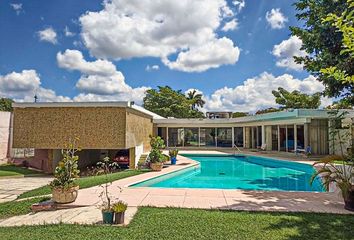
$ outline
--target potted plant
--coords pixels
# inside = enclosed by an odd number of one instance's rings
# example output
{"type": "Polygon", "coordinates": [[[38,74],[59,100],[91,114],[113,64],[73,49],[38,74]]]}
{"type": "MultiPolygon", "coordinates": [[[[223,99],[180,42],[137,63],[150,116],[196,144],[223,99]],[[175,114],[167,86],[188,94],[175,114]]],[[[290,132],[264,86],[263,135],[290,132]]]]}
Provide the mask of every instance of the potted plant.
{"type": "Polygon", "coordinates": [[[77,198],[78,192],[79,187],[77,183],[75,183],[75,179],[79,177],[78,162],[79,158],[76,154],[80,149],[75,145],[79,138],[75,138],[74,141],[69,143],[66,149],[62,149],[61,154],[62,152],[63,159],[59,162],[57,168],[56,166],[54,175],[55,179],[49,183],[52,190],[52,200],[57,203],[61,203],[61,204],[74,202],[77,198]]]}
{"type": "Polygon", "coordinates": [[[329,192],[330,185],[335,184],[340,190],[345,203],[345,209],[352,211],[354,211],[354,163],[353,146],[350,144],[348,153],[344,154],[344,147],[345,143],[351,142],[351,134],[348,130],[344,135],[343,133],[336,123],[341,123],[347,113],[348,112],[340,112],[337,110],[335,110],[329,114],[332,115],[332,119],[331,124],[329,129],[330,137],[333,142],[337,141],[339,144],[341,155],[337,157],[334,156],[325,158],[319,161],[314,164],[317,168],[317,170],[311,179],[311,185],[318,176],[322,178],[322,182],[325,189],[329,192]]]}
{"type": "Polygon", "coordinates": [[[122,201],[118,201],[112,205],[112,209],[114,213],[114,223],[117,224],[124,224],[125,211],[126,211],[128,205],[124,202],[122,201]]]}
{"type": "Polygon", "coordinates": [[[171,150],[169,151],[169,155],[171,160],[171,164],[174,165],[175,165],[177,160],[178,150],[176,149],[171,150]]]}
{"type": "Polygon", "coordinates": [[[102,203],[100,207],[102,214],[103,223],[108,224],[113,224],[114,213],[112,209],[111,201],[111,197],[109,191],[109,185],[110,187],[111,183],[109,180],[108,175],[113,172],[112,171],[118,167],[118,164],[110,161],[109,157],[105,157],[102,162],[98,162],[97,164],[105,176],[105,183],[99,186],[103,189],[99,195],[102,201],[102,203]]]}
{"type": "Polygon", "coordinates": [[[150,164],[150,168],[154,171],[161,171],[163,167],[163,163],[165,159],[165,157],[163,154],[161,149],[165,148],[164,141],[160,136],[154,137],[150,135],[150,140],[151,150],[149,154],[150,164]]]}

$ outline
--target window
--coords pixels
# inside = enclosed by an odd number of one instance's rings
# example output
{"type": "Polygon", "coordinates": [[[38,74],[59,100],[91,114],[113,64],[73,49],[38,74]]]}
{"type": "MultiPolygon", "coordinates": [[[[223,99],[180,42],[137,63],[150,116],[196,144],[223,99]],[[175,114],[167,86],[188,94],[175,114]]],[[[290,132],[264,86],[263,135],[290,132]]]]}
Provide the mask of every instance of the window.
{"type": "Polygon", "coordinates": [[[184,128],[184,138],[185,136],[184,146],[199,146],[199,132],[198,128],[184,128]]]}
{"type": "Polygon", "coordinates": [[[217,146],[216,145],[215,138],[216,133],[215,132],[215,128],[201,128],[200,131],[200,146],[213,147],[217,146]]]}
{"type": "Polygon", "coordinates": [[[217,131],[217,146],[220,147],[232,147],[232,128],[218,128],[217,131]]]}
{"type": "Polygon", "coordinates": [[[235,127],[234,130],[234,144],[238,147],[243,147],[243,127],[235,127]]]}
{"type": "Polygon", "coordinates": [[[184,146],[184,129],[182,128],[169,128],[168,133],[168,146],[171,147],[180,147],[184,146]]]}

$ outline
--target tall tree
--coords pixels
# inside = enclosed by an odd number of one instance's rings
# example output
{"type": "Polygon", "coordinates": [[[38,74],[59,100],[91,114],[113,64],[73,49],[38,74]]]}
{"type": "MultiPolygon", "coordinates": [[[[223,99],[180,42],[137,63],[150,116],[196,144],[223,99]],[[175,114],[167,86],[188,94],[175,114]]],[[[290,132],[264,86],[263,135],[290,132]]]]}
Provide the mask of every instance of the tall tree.
{"type": "MultiPolygon", "coordinates": [[[[345,11],[350,8],[350,1],[344,0],[299,0],[294,4],[298,12],[297,17],[300,22],[305,22],[299,27],[291,27],[292,34],[297,36],[303,41],[302,49],[307,51],[308,55],[303,57],[295,57],[296,62],[303,64],[305,69],[316,77],[320,81],[324,84],[325,88],[324,95],[330,97],[339,97],[347,99],[352,105],[354,102],[354,85],[353,81],[345,81],[344,76],[335,77],[322,69],[334,68],[340,72],[352,76],[354,72],[354,66],[353,55],[349,52],[344,50],[347,48],[342,43],[346,41],[344,32],[338,30],[334,20],[327,19],[328,15],[337,16],[342,16],[345,11]]],[[[353,38],[352,32],[348,38],[353,38]]],[[[348,23],[352,25],[352,21],[348,23]]]]}
{"type": "Polygon", "coordinates": [[[144,102],[143,107],[151,111],[164,117],[187,118],[200,118],[204,117],[204,114],[198,110],[192,108],[192,102],[183,94],[181,90],[174,90],[168,86],[163,87],[158,85],[158,89],[152,89],[148,90],[144,98],[144,102]]]}
{"type": "Polygon", "coordinates": [[[12,99],[8,98],[0,98],[0,111],[4,111],[11,112],[13,111],[12,104],[14,101],[12,99]]]}
{"type": "Polygon", "coordinates": [[[202,98],[203,98],[203,95],[199,93],[194,89],[194,90],[189,91],[187,94],[187,99],[191,101],[192,105],[191,105],[193,110],[196,110],[198,106],[199,107],[202,108],[204,106],[205,102],[202,98]]]}
{"type": "Polygon", "coordinates": [[[320,105],[321,101],[320,100],[321,93],[316,93],[312,95],[305,94],[300,92],[296,90],[291,92],[288,91],[283,88],[279,87],[278,90],[279,91],[273,90],[272,93],[275,97],[275,99],[276,103],[282,105],[281,108],[284,109],[293,108],[298,109],[302,108],[307,109],[317,109],[320,105]]]}

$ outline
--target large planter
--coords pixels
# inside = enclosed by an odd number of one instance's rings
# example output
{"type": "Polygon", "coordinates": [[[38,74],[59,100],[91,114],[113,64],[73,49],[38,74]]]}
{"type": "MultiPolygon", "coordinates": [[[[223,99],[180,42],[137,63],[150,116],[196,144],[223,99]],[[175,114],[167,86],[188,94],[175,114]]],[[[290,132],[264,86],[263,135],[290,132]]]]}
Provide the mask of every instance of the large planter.
{"type": "Polygon", "coordinates": [[[106,224],[113,224],[114,213],[111,211],[102,211],[102,215],[103,223],[106,224]]]}
{"type": "Polygon", "coordinates": [[[68,189],[57,187],[53,188],[52,191],[52,199],[54,202],[62,204],[74,202],[76,199],[78,194],[79,186],[74,186],[76,187],[66,188],[68,189]]]}
{"type": "Polygon", "coordinates": [[[349,193],[347,197],[346,198],[345,200],[344,198],[345,206],[344,208],[350,211],[354,211],[354,192],[353,188],[350,192],[349,190],[349,193]]]}
{"type": "Polygon", "coordinates": [[[163,163],[161,162],[158,162],[154,163],[150,163],[150,168],[154,171],[161,171],[163,167],[163,163]]]}
{"type": "Polygon", "coordinates": [[[117,212],[115,213],[114,214],[114,223],[117,224],[124,224],[124,222],[125,212],[117,212]]]}
{"type": "Polygon", "coordinates": [[[173,156],[172,158],[171,156],[171,165],[175,165],[177,160],[176,157],[177,156],[173,156]]]}

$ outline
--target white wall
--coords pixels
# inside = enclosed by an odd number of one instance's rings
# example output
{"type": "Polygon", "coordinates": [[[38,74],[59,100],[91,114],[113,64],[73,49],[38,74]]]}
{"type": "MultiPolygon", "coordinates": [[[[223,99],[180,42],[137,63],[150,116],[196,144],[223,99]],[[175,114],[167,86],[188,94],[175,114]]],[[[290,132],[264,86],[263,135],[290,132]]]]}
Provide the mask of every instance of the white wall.
{"type": "Polygon", "coordinates": [[[9,145],[10,141],[11,129],[11,113],[9,112],[1,112],[0,110],[0,164],[5,163],[7,162],[7,158],[9,153],[10,146],[9,145]]]}
{"type": "Polygon", "coordinates": [[[135,149],[135,167],[137,167],[137,165],[142,154],[143,154],[144,150],[143,144],[136,146],[135,149]]]}

